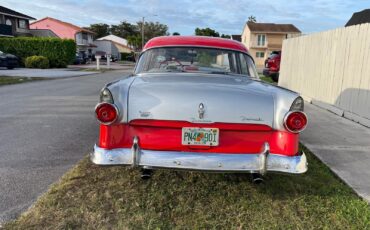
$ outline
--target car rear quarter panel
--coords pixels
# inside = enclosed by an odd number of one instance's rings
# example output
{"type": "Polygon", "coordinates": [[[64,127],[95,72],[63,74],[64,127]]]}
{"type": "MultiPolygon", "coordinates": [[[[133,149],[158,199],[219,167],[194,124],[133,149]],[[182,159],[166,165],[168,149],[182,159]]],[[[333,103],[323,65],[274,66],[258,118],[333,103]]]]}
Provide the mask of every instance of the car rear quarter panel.
{"type": "Polygon", "coordinates": [[[133,76],[129,76],[131,77],[115,82],[109,84],[104,87],[109,89],[113,97],[114,103],[117,107],[119,111],[119,117],[116,122],[123,123],[127,122],[128,118],[128,105],[129,97],[128,99],[129,94],[129,90],[131,85],[135,79],[133,76]]]}

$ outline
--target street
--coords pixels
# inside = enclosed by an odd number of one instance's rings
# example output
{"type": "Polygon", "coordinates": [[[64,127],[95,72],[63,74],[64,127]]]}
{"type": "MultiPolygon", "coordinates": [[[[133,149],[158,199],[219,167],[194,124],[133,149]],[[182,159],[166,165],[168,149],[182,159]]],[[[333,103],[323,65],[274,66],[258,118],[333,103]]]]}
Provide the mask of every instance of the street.
{"type": "Polygon", "coordinates": [[[123,71],[112,71],[101,74],[45,81],[41,81],[0,87],[0,209],[0,223],[14,218],[31,206],[33,202],[68,170],[91,151],[98,134],[98,123],[94,117],[94,107],[98,100],[100,89],[107,83],[128,75],[130,70],[123,71]]]}

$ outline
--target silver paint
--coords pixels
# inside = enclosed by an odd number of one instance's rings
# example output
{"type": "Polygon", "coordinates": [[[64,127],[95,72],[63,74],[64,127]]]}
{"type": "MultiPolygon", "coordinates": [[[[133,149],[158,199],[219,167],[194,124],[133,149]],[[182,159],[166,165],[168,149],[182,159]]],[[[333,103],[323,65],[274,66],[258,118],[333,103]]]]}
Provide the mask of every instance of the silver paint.
{"type": "Polygon", "coordinates": [[[148,73],[137,75],[108,86],[113,96],[116,105],[121,112],[121,115],[117,123],[121,122],[125,123],[135,119],[146,119],[169,120],[187,121],[195,123],[207,123],[220,122],[231,123],[264,124],[269,126],[277,130],[286,130],[284,126],[284,118],[289,111],[291,105],[295,99],[299,96],[297,93],[278,87],[245,77],[217,74],[193,73],[148,73]],[[199,119],[199,112],[193,109],[198,107],[201,102],[206,106],[206,113],[204,113],[203,119],[199,119]]]}

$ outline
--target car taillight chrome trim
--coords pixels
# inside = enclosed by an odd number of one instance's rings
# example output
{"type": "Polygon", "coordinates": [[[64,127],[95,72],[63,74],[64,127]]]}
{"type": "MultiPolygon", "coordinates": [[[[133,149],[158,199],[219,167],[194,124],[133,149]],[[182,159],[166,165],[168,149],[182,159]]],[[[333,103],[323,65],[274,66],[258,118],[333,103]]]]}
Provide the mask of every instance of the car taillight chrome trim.
{"type": "Polygon", "coordinates": [[[104,102],[100,102],[102,103],[98,103],[95,107],[95,111],[94,109],[96,119],[102,124],[107,125],[113,124],[118,118],[120,114],[119,111],[119,110],[115,104],[104,102]],[[103,122],[98,118],[97,109],[101,106],[103,105],[108,105],[112,106],[115,110],[116,114],[116,116],[114,120],[109,122],[103,122]]]}
{"type": "Polygon", "coordinates": [[[109,89],[105,87],[106,88],[103,88],[100,92],[100,97],[99,95],[100,103],[106,102],[107,103],[114,104],[114,102],[112,94],[109,89]]]}
{"type": "Polygon", "coordinates": [[[290,111],[302,111],[303,113],[304,109],[304,101],[302,97],[300,96],[298,96],[293,102],[290,108],[290,111]]]}
{"type": "Polygon", "coordinates": [[[307,127],[308,121],[307,116],[304,112],[300,111],[290,111],[285,115],[284,120],[284,127],[290,132],[295,133],[299,133],[303,131],[307,127]],[[296,130],[292,130],[288,127],[287,122],[288,117],[293,113],[300,113],[304,115],[306,119],[306,123],[304,127],[299,130],[295,131],[296,130]]]}

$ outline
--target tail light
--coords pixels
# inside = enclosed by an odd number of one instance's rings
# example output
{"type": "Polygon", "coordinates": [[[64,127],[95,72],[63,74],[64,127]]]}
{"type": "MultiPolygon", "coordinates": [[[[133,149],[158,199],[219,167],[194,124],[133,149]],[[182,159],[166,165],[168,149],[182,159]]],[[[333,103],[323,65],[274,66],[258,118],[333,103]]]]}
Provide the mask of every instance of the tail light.
{"type": "Polygon", "coordinates": [[[112,104],[104,102],[103,103],[99,103],[95,108],[95,110],[96,118],[103,124],[107,125],[111,124],[117,120],[119,114],[118,112],[118,108],[113,104],[112,104]]]}
{"type": "Polygon", "coordinates": [[[300,111],[290,111],[292,112],[288,112],[284,120],[284,124],[287,130],[291,132],[296,133],[303,131],[306,128],[307,124],[307,119],[306,114],[300,111]]]}

